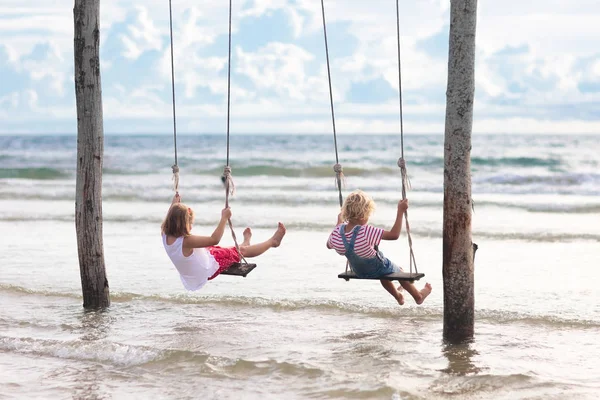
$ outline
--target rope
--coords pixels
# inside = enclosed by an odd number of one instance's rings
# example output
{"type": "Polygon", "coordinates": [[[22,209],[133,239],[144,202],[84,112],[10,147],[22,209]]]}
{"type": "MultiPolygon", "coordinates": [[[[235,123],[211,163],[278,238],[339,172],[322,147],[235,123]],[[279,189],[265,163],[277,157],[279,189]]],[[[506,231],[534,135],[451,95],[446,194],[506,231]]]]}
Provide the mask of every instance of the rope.
{"type": "Polygon", "coordinates": [[[334,170],[336,174],[336,186],[338,190],[340,207],[343,205],[342,186],[345,182],[345,178],[343,174],[343,168],[339,162],[335,121],[334,106],[332,90],[332,82],[331,77],[329,57],[326,24],[324,2],[325,1],[321,0],[322,10],[323,28],[327,65],[329,92],[330,102],[332,121],[334,142],[336,162],[334,166],[334,170]]]}
{"type": "MultiPolygon", "coordinates": [[[[402,189],[402,200],[406,199],[406,193],[407,189],[410,189],[410,181],[407,173],[405,160],[404,157],[403,116],[402,97],[402,84],[401,61],[400,23],[399,0],[396,0],[396,12],[397,42],[398,68],[399,96],[399,111],[400,125],[401,147],[401,156],[397,163],[401,171],[402,189]]],[[[408,219],[408,212],[404,211],[404,216],[409,247],[409,258],[410,272],[412,275],[413,266],[414,264],[415,272],[418,273],[416,262],[412,246],[412,240],[410,232],[410,225],[408,219]]]]}
{"type": "MultiPolygon", "coordinates": [[[[410,273],[412,274],[413,266],[414,264],[415,273],[418,273],[416,262],[412,245],[412,238],[410,232],[410,225],[408,219],[408,212],[405,210],[404,215],[405,223],[408,240],[409,248],[409,257],[410,273]]],[[[401,171],[402,189],[402,198],[406,200],[406,188],[410,189],[410,181],[407,173],[405,161],[403,158],[398,158],[398,165],[401,171]]]]}
{"type": "Polygon", "coordinates": [[[173,178],[172,176],[173,184],[173,190],[177,193],[178,193],[179,179],[179,168],[176,163],[175,165],[172,166],[173,178]]]}
{"type": "MultiPolygon", "coordinates": [[[[227,166],[225,166],[223,175],[226,192],[225,203],[225,208],[229,207],[229,196],[234,194],[235,190],[235,186],[231,174],[231,168],[228,164],[227,166]]],[[[230,229],[235,245],[236,249],[241,260],[246,264],[248,264],[244,257],[241,253],[235,232],[230,217],[228,220],[228,225],[230,229]]]]}
{"type": "MultiPolygon", "coordinates": [[[[229,195],[233,196],[235,192],[235,186],[231,175],[230,158],[230,107],[231,91],[230,87],[231,79],[231,54],[232,32],[232,0],[229,0],[229,9],[228,54],[227,99],[227,118],[226,133],[227,137],[226,150],[226,164],[222,178],[225,186],[226,195],[225,198],[225,208],[229,207],[229,195]]],[[[241,253],[235,232],[230,217],[228,223],[235,245],[235,247],[240,258],[245,264],[249,264],[241,253]]]]}
{"type": "Polygon", "coordinates": [[[175,93],[174,64],[173,45],[173,33],[172,10],[172,4],[171,0],[169,0],[170,33],[170,42],[171,64],[171,72],[172,94],[173,127],[174,145],[174,165],[172,166],[173,176],[172,178],[173,182],[173,188],[176,193],[178,193],[179,179],[179,171],[177,153],[176,123],[176,116],[175,93]]]}
{"type": "MultiPolygon", "coordinates": [[[[330,103],[332,122],[333,133],[335,153],[336,163],[333,168],[336,175],[335,183],[338,190],[339,204],[341,208],[343,204],[342,186],[345,186],[345,177],[343,173],[343,168],[339,161],[339,156],[338,152],[335,119],[334,106],[332,90],[332,84],[330,66],[328,47],[324,1],[321,0],[322,12],[323,28],[325,48],[327,64],[328,80],[330,103]]],[[[349,262],[347,259],[346,266],[346,273],[348,273],[349,267],[349,262]]]]}
{"type": "Polygon", "coordinates": [[[227,161],[226,165],[229,166],[229,157],[230,153],[229,149],[230,139],[230,94],[231,70],[231,50],[232,36],[231,32],[232,20],[232,0],[229,0],[229,20],[228,51],[228,71],[227,94],[227,161]]]}
{"type": "Polygon", "coordinates": [[[336,173],[336,177],[335,184],[338,189],[338,191],[340,202],[340,207],[341,207],[343,203],[342,199],[341,188],[345,187],[346,179],[343,173],[343,168],[341,164],[337,163],[336,163],[333,168],[335,173],[336,173]]]}

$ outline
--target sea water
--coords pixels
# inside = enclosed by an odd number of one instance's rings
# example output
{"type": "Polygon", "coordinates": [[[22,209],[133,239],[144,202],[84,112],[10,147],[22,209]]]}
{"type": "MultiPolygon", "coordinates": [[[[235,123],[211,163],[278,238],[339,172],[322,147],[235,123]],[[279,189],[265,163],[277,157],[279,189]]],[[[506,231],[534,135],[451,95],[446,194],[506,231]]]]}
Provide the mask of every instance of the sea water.
{"type": "MultiPolygon", "coordinates": [[[[198,292],[186,292],[162,247],[159,228],[173,196],[171,165],[175,163],[175,144],[171,135],[105,135],[103,201],[104,250],[112,304],[106,312],[83,311],[74,217],[77,140],[75,135],[0,136],[0,399],[46,398],[211,399],[595,399],[600,397],[600,136],[474,135],[472,153],[473,241],[479,245],[475,260],[475,336],[473,342],[459,346],[445,344],[442,338],[443,320],[442,242],[444,139],[442,135],[405,135],[404,154],[411,183],[409,217],[418,271],[427,274],[416,286],[431,282],[434,291],[421,307],[408,298],[402,308],[374,281],[343,281],[336,276],[345,269],[345,260],[324,246],[340,208],[332,165],[337,160],[331,135],[238,135],[231,137],[229,162],[237,191],[230,201],[238,238],[245,226],[252,226],[254,242],[269,238],[280,220],[289,230],[281,246],[253,260],[259,265],[247,278],[220,276],[198,292]]],[[[343,194],[359,188],[369,192],[378,205],[370,223],[389,228],[393,223],[402,185],[397,161],[402,151],[398,136],[339,135],[337,153],[347,179],[343,194]]],[[[178,135],[177,151],[182,199],[196,210],[196,234],[211,234],[226,200],[221,178],[227,159],[225,135],[178,135]]],[[[408,268],[408,245],[404,231],[399,241],[382,243],[381,249],[398,264],[408,268]]],[[[221,244],[234,244],[228,231],[221,244]]]]}

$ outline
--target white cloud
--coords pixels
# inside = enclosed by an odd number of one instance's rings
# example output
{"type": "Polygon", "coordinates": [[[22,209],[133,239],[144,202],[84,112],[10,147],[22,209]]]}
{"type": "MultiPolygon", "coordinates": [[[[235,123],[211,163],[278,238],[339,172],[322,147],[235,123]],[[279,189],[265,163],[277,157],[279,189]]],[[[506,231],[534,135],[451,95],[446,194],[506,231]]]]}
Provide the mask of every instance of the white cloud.
{"type": "Polygon", "coordinates": [[[277,96],[286,99],[304,101],[315,98],[315,95],[322,95],[323,78],[311,76],[306,72],[306,64],[315,58],[313,54],[295,45],[276,42],[272,42],[254,53],[246,53],[239,46],[236,50],[236,72],[250,78],[256,86],[257,90],[265,89],[273,91],[277,96]]]}
{"type": "Polygon", "coordinates": [[[161,33],[155,26],[153,22],[149,17],[147,8],[142,7],[135,7],[138,11],[136,22],[128,27],[128,33],[121,36],[125,49],[124,57],[131,59],[136,59],[143,53],[149,50],[160,50],[162,46],[161,33]]]}
{"type": "Polygon", "coordinates": [[[304,16],[298,11],[302,9],[288,0],[254,0],[249,2],[249,6],[240,13],[240,18],[259,17],[266,14],[270,14],[274,11],[281,10],[286,14],[289,19],[289,23],[294,37],[298,38],[302,33],[305,21],[304,16]]]}
{"type": "MultiPolygon", "coordinates": [[[[504,130],[539,132],[600,131],[597,126],[600,95],[592,85],[600,82],[600,66],[596,40],[600,35],[600,5],[597,0],[580,0],[576,3],[559,0],[502,1],[480,0],[478,14],[475,116],[477,131],[498,132],[504,130]],[[587,84],[589,89],[582,92],[581,84],[587,84]]],[[[238,118],[232,126],[243,131],[261,129],[281,132],[330,131],[329,97],[323,44],[320,0],[245,0],[234,2],[233,27],[235,37],[232,67],[232,118],[238,118]],[[266,32],[264,37],[245,30],[260,18],[282,14],[286,17],[287,32],[266,32]]],[[[0,48],[6,49],[5,70],[26,76],[17,86],[3,91],[0,83],[0,104],[11,109],[29,109],[32,129],[52,124],[52,118],[74,119],[72,2],[52,5],[46,0],[0,0],[0,48]]],[[[387,0],[325,0],[328,27],[334,96],[340,132],[391,132],[397,130],[397,101],[388,99],[372,104],[355,104],[351,92],[357,85],[382,80],[397,91],[398,85],[395,2],[387,0]]],[[[103,78],[105,119],[151,119],[169,124],[171,71],[168,3],[163,0],[147,0],[137,5],[125,0],[107,0],[101,4],[101,45],[111,36],[119,38],[118,56],[102,63],[103,72],[111,71],[108,79],[103,78]],[[132,69],[125,75],[124,63],[132,69]]],[[[180,126],[193,130],[221,129],[226,110],[228,2],[214,0],[196,4],[173,0],[175,73],[180,126]]],[[[426,47],[422,43],[448,31],[449,0],[401,1],[402,71],[406,119],[411,132],[442,131],[447,60],[442,48],[426,47]]],[[[2,112],[0,119],[7,122],[18,117],[13,113],[2,112]]]]}

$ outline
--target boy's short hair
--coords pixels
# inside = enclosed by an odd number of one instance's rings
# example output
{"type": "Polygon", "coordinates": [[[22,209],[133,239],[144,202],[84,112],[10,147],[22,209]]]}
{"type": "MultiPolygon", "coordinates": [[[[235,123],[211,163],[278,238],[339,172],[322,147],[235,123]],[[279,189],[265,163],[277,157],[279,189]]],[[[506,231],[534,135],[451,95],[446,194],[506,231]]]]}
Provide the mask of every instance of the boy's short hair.
{"type": "Polygon", "coordinates": [[[375,204],[371,197],[361,190],[356,190],[348,195],[345,200],[342,207],[342,219],[345,221],[368,219],[375,209],[375,204]]]}

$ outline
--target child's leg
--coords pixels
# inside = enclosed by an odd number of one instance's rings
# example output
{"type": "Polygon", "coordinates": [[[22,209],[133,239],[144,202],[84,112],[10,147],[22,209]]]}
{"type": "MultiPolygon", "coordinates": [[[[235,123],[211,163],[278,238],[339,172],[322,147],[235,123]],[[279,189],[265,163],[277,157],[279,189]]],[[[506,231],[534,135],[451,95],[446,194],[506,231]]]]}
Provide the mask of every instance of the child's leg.
{"type": "Polygon", "coordinates": [[[422,304],[426,297],[431,293],[432,289],[431,285],[428,283],[425,284],[424,288],[419,291],[412,282],[404,281],[400,285],[409,292],[417,304],[422,304]]]}
{"type": "Polygon", "coordinates": [[[381,279],[380,282],[383,287],[395,298],[400,305],[404,305],[404,299],[402,294],[397,290],[392,281],[386,280],[381,279]]]}
{"type": "Polygon", "coordinates": [[[264,242],[252,245],[244,245],[240,246],[240,251],[243,256],[248,258],[255,257],[262,254],[272,247],[278,247],[280,243],[286,232],[285,226],[280,222],[277,229],[272,237],[264,242]]]}

